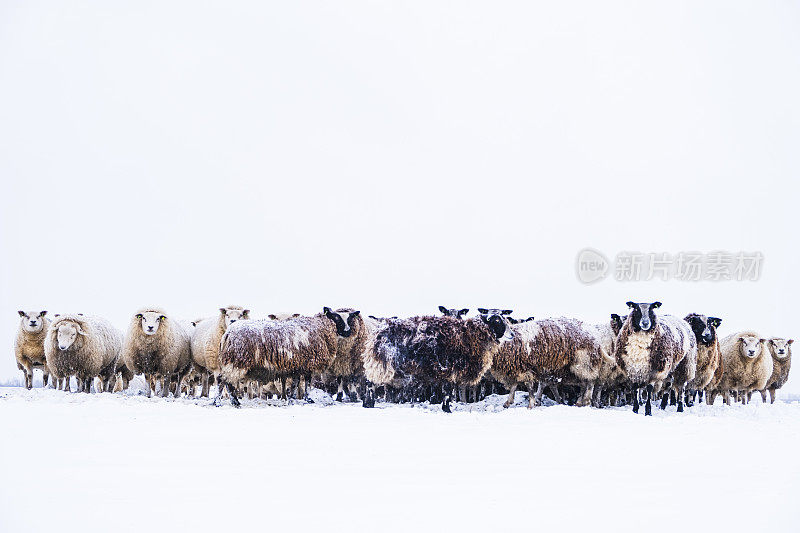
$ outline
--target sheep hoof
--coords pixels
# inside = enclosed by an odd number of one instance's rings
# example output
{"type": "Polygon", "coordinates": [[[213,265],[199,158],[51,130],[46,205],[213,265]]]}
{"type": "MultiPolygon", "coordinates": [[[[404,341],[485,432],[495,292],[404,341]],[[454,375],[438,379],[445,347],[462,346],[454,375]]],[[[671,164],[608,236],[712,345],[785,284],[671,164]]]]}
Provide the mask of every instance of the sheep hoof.
{"type": "Polygon", "coordinates": [[[364,408],[374,408],[375,404],[374,399],[372,399],[364,398],[363,402],[362,404],[364,408]]]}
{"type": "Polygon", "coordinates": [[[645,416],[652,416],[651,404],[648,402],[645,406],[645,416]]]}
{"type": "Polygon", "coordinates": [[[310,398],[306,398],[306,403],[310,404],[314,404],[315,402],[314,400],[310,398]]]}
{"type": "Polygon", "coordinates": [[[504,402],[503,407],[505,409],[509,408],[511,405],[511,403],[509,402],[504,402]]]}
{"type": "Polygon", "coordinates": [[[445,401],[447,402],[443,402],[442,406],[442,410],[447,413],[451,413],[452,412],[449,404],[449,401],[445,401]]]}
{"type": "Polygon", "coordinates": [[[684,412],[684,407],[682,403],[679,403],[677,407],[677,412],[684,412]]]}
{"type": "Polygon", "coordinates": [[[342,392],[338,392],[336,397],[336,401],[338,402],[342,402],[343,400],[343,394],[342,392]]]}

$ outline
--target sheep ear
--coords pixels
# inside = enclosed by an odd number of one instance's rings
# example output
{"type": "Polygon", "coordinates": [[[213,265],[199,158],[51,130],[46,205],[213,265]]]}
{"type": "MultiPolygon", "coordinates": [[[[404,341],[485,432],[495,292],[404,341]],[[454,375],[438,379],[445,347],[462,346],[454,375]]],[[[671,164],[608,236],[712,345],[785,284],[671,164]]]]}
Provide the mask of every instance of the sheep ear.
{"type": "Polygon", "coordinates": [[[469,310],[468,308],[465,308],[460,310],[459,309],[458,314],[459,316],[463,316],[467,314],[468,314],[469,310]]]}
{"type": "Polygon", "coordinates": [[[243,317],[248,318],[249,318],[250,309],[245,309],[242,314],[243,317]]]}
{"type": "Polygon", "coordinates": [[[226,309],[224,308],[219,308],[220,313],[224,316],[226,313],[226,309]]]}
{"type": "Polygon", "coordinates": [[[532,321],[536,318],[533,316],[528,317],[525,321],[525,322],[532,321]]]}
{"type": "Polygon", "coordinates": [[[323,313],[326,315],[332,314],[331,308],[329,307],[323,307],[323,313]]]}
{"type": "Polygon", "coordinates": [[[789,339],[787,342],[788,345],[789,343],[789,345],[793,343],[793,339],[789,339]]]}
{"type": "Polygon", "coordinates": [[[662,303],[660,301],[656,301],[651,304],[651,308],[657,308],[661,307],[662,303]]]}
{"type": "Polygon", "coordinates": [[[299,314],[301,313],[295,313],[291,316],[294,318],[302,316],[299,314]]]}
{"type": "Polygon", "coordinates": [[[439,305],[441,306],[438,306],[439,311],[444,314],[447,314],[447,308],[445,306],[439,305]]]}
{"type": "Polygon", "coordinates": [[[268,318],[272,320],[277,320],[277,316],[274,314],[270,314],[269,313],[268,318]]]}
{"type": "Polygon", "coordinates": [[[360,315],[360,310],[358,310],[351,313],[350,314],[351,317],[355,317],[360,315]]]}
{"type": "Polygon", "coordinates": [[[762,343],[766,342],[767,339],[762,338],[758,340],[760,341],[758,342],[762,343]]]}
{"type": "Polygon", "coordinates": [[[480,314],[487,314],[488,312],[488,310],[484,308],[479,308],[477,309],[480,314]]]}
{"type": "Polygon", "coordinates": [[[44,310],[40,312],[39,316],[42,317],[46,315],[48,311],[44,310]]]}
{"type": "Polygon", "coordinates": [[[77,329],[77,332],[81,335],[82,335],[86,336],[87,334],[82,328],[80,325],[77,329]]]}
{"type": "Polygon", "coordinates": [[[24,311],[20,310],[19,309],[18,313],[20,317],[26,317],[26,315],[24,311]]]}
{"type": "Polygon", "coordinates": [[[632,309],[634,309],[636,306],[635,302],[629,301],[627,303],[626,301],[626,306],[632,309]]]}
{"type": "Polygon", "coordinates": [[[722,320],[721,318],[715,317],[709,317],[708,321],[712,324],[712,326],[716,328],[720,327],[722,320]]]}
{"type": "Polygon", "coordinates": [[[513,313],[513,310],[508,310],[502,310],[501,313],[503,315],[509,315],[513,313]]]}

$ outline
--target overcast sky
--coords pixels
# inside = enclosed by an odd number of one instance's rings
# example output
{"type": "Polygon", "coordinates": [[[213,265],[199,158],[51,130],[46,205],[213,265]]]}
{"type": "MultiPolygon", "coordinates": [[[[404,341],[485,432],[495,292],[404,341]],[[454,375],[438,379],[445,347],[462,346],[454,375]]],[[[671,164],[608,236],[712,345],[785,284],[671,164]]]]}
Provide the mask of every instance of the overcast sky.
{"type": "MultiPolygon", "coordinates": [[[[181,319],[207,315],[230,303],[246,305],[258,316],[277,311],[315,313],[323,306],[353,306],[376,316],[434,313],[437,306],[506,307],[523,316],[575,316],[600,323],[630,300],[662,300],[664,314],[698,312],[723,317],[722,335],[750,327],[766,335],[799,336],[797,184],[800,164],[800,4],[793,2],[289,2],[38,2],[0,1],[0,255],[0,342],[8,351],[0,360],[0,380],[20,375],[11,352],[20,308],[100,314],[124,328],[137,307],[159,304],[181,319]],[[590,286],[577,281],[576,254],[589,246],[612,258],[619,252],[760,251],[765,258],[758,282],[602,281],[590,286]]],[[[800,392],[796,374],[785,389],[800,392]]]]}

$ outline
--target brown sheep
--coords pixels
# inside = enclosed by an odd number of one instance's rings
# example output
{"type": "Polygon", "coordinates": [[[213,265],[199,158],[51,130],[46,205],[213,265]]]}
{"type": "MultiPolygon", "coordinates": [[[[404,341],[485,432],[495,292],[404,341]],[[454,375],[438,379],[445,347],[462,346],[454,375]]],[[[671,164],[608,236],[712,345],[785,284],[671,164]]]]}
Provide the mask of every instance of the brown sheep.
{"type": "Polygon", "coordinates": [[[709,403],[713,404],[716,394],[722,392],[725,404],[730,405],[730,392],[735,391],[744,404],[752,391],[764,389],[773,372],[773,359],[765,346],[766,340],[757,333],[752,331],[745,331],[729,335],[720,342],[724,369],[721,381],[710,394],[709,403]]]}
{"type": "Polygon", "coordinates": [[[233,305],[220,308],[217,317],[194,321],[195,326],[191,334],[191,352],[193,364],[195,368],[201,376],[202,384],[201,397],[207,397],[209,393],[209,381],[212,376],[216,377],[219,373],[219,350],[222,337],[229,325],[241,320],[249,319],[249,309],[233,305]]]}
{"type": "MultiPolygon", "coordinates": [[[[24,375],[26,388],[31,389],[33,385],[33,368],[41,368],[43,372],[43,387],[47,386],[50,373],[46,363],[44,343],[51,321],[45,317],[47,311],[20,311],[18,313],[21,319],[17,335],[15,339],[14,350],[18,368],[23,371],[24,375]]],[[[54,381],[54,387],[58,384],[54,381]]]]}
{"type": "Polygon", "coordinates": [[[701,402],[703,392],[713,380],[722,364],[722,356],[716,329],[721,325],[721,319],[694,313],[690,313],[684,319],[691,327],[696,339],[698,349],[696,371],[695,378],[687,384],[687,396],[699,393],[701,402]]]}
{"type": "Polygon", "coordinates": [[[106,391],[115,371],[122,344],[122,334],[106,320],[98,317],[68,314],[59,316],[51,325],[45,341],[45,352],[48,366],[58,380],[75,374],[78,381],[78,391],[90,392],[91,383],[96,376],[100,378],[97,388],[98,392],[106,391]]]}
{"type": "Polygon", "coordinates": [[[793,339],[776,338],[774,337],[767,342],[767,346],[772,357],[773,363],[773,371],[764,388],[760,390],[763,402],[766,403],[766,392],[769,391],[770,399],[770,403],[774,403],[776,396],[776,391],[784,385],[788,379],[791,363],[791,347],[793,339]]]}
{"type": "Polygon", "coordinates": [[[158,308],[143,308],[132,317],[122,350],[122,355],[125,366],[135,374],[144,374],[148,389],[148,397],[150,397],[157,381],[161,382],[163,398],[169,394],[170,380],[174,377],[177,382],[177,391],[181,391],[181,382],[191,367],[190,327],[172,318],[164,311],[158,308]]]}

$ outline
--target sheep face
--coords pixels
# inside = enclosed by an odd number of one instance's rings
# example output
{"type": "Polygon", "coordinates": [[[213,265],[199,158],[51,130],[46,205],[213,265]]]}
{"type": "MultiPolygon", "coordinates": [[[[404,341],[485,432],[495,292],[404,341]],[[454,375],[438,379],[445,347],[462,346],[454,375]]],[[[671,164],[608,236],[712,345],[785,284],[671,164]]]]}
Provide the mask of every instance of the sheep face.
{"type": "Polygon", "coordinates": [[[502,343],[513,339],[513,332],[511,328],[508,316],[514,311],[508,310],[478,308],[480,319],[487,325],[494,335],[496,339],[502,343]]]}
{"type": "Polygon", "coordinates": [[[463,308],[465,309],[447,308],[444,306],[439,306],[439,310],[444,316],[448,316],[460,319],[468,313],[470,309],[463,308]]]}
{"type": "Polygon", "coordinates": [[[245,320],[249,318],[249,309],[231,308],[219,308],[220,312],[224,320],[225,328],[226,328],[238,320],[245,320]]]}
{"type": "Polygon", "coordinates": [[[337,331],[337,335],[341,337],[349,337],[353,332],[353,326],[354,322],[361,312],[359,311],[340,309],[333,311],[328,307],[324,307],[323,313],[326,317],[334,322],[337,331]]]}
{"type": "Polygon", "coordinates": [[[149,311],[137,314],[136,317],[140,322],[142,330],[145,335],[154,335],[157,333],[158,329],[162,322],[166,321],[167,317],[160,313],[152,311],[149,311]]]}
{"type": "Polygon", "coordinates": [[[631,314],[632,318],[632,326],[635,332],[643,331],[646,332],[651,330],[656,324],[656,317],[655,310],[662,305],[661,302],[645,303],[635,303],[630,301],[625,304],[632,310],[631,314]]]}
{"type": "Polygon", "coordinates": [[[792,339],[773,338],[769,340],[772,349],[771,352],[773,356],[778,359],[784,359],[789,356],[790,352],[790,346],[793,342],[793,339],[792,339]]]}
{"type": "Polygon", "coordinates": [[[765,340],[751,335],[739,337],[740,345],[740,352],[742,356],[751,359],[758,357],[761,354],[765,340]]]}
{"type": "Polygon", "coordinates": [[[77,339],[78,335],[84,335],[84,333],[78,324],[71,322],[63,322],[58,325],[57,333],[56,337],[59,350],[64,351],[70,348],[74,344],[77,339]]]}
{"type": "Polygon", "coordinates": [[[610,324],[614,335],[618,335],[623,326],[625,319],[625,317],[615,313],[610,315],[611,319],[610,320],[610,324]]]}
{"type": "Polygon", "coordinates": [[[17,312],[21,318],[21,323],[23,330],[32,333],[38,333],[43,329],[45,321],[44,317],[48,311],[23,311],[21,310],[17,312]]]}
{"type": "Polygon", "coordinates": [[[684,320],[688,322],[694,333],[697,340],[701,345],[710,346],[715,342],[716,336],[716,329],[721,323],[721,319],[714,317],[708,317],[693,313],[686,316],[684,320]]]}

